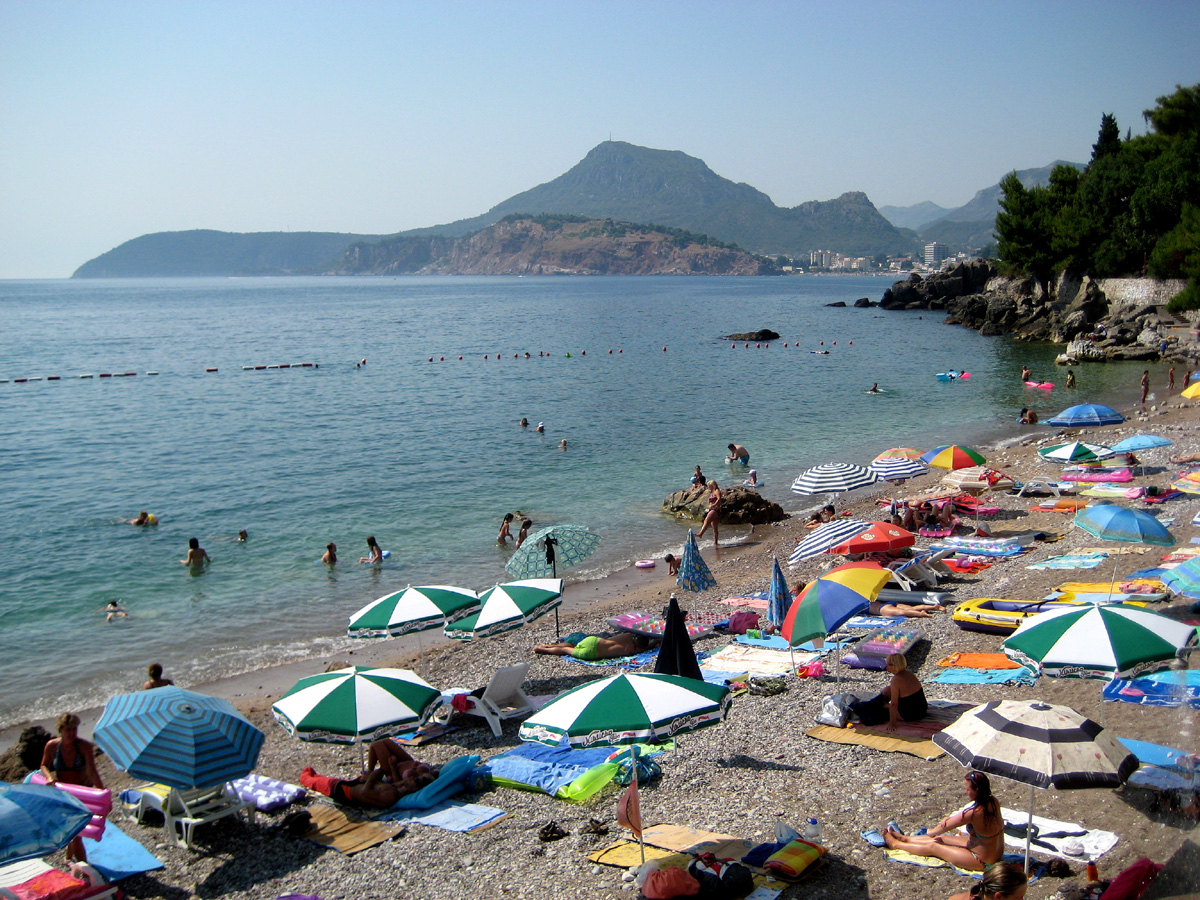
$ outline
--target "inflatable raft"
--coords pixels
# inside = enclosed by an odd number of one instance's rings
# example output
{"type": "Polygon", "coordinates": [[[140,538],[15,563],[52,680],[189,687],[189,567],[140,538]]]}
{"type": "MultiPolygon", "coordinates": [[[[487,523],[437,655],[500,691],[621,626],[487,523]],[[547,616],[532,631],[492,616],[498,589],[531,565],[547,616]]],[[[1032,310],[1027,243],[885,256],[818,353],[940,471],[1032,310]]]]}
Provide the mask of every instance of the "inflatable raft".
{"type": "Polygon", "coordinates": [[[1077,469],[1065,470],[1061,476],[1061,480],[1084,483],[1126,483],[1131,481],[1133,477],[1131,469],[1126,467],[1120,468],[1105,468],[1099,467],[1093,468],[1081,467],[1077,469]]]}
{"type": "Polygon", "coordinates": [[[996,598],[976,598],[960,604],[955,608],[952,619],[957,626],[964,630],[1009,636],[1029,617],[1054,609],[1059,609],[1066,605],[1080,605],[1058,600],[1019,600],[996,598]]]}

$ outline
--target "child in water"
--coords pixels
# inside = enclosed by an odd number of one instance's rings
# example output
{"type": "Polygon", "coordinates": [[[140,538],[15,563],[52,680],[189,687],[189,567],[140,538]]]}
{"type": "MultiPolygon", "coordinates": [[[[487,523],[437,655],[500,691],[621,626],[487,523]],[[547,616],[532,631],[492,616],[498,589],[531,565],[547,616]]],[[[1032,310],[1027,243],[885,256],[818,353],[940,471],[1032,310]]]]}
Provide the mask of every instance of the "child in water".
{"type": "Polygon", "coordinates": [[[119,605],[119,600],[112,600],[101,610],[106,613],[106,621],[110,622],[117,618],[129,618],[127,611],[119,605]]]}
{"type": "Polygon", "coordinates": [[[498,543],[504,545],[511,536],[510,525],[515,516],[511,512],[504,515],[497,539],[498,543]]]}

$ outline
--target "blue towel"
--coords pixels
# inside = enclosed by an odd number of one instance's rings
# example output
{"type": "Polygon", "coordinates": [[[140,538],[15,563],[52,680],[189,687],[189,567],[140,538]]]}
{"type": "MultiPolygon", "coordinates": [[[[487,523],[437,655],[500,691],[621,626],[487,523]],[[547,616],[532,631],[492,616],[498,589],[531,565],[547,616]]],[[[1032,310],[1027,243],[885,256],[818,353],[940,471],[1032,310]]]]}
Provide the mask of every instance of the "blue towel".
{"type": "Polygon", "coordinates": [[[1193,709],[1200,709],[1200,683],[1193,682],[1189,674],[1188,684],[1181,690],[1177,682],[1161,681],[1145,678],[1129,680],[1125,679],[1115,679],[1103,687],[1103,700],[1126,702],[1154,706],[1177,707],[1185,703],[1193,709]]]}
{"type": "Polygon", "coordinates": [[[878,616],[865,616],[861,615],[853,617],[844,623],[843,627],[856,629],[873,628],[892,626],[898,621],[894,618],[878,616]]]}
{"type": "Polygon", "coordinates": [[[959,667],[949,667],[927,681],[931,683],[952,684],[1014,684],[1033,685],[1036,679],[1030,670],[1023,667],[1016,669],[979,669],[959,667]]]}
{"type": "Polygon", "coordinates": [[[456,832],[465,833],[481,828],[507,815],[506,811],[494,807],[451,801],[446,801],[428,810],[393,810],[375,820],[397,823],[417,823],[456,832]]]}
{"type": "Polygon", "coordinates": [[[612,747],[577,749],[561,745],[554,747],[526,741],[518,747],[492,758],[481,766],[481,770],[493,776],[535,787],[552,796],[562,787],[570,783],[592,768],[606,761],[613,751],[612,747]]]}
{"type": "Polygon", "coordinates": [[[137,874],[161,868],[165,865],[143,847],[139,842],[125,834],[110,820],[99,842],[85,837],[83,841],[88,863],[92,865],[109,881],[116,881],[137,874]]]}
{"type": "Polygon", "coordinates": [[[601,660],[583,660],[570,656],[561,657],[575,663],[593,667],[613,667],[631,670],[640,668],[656,660],[659,652],[659,648],[653,648],[632,656],[601,660]]]}

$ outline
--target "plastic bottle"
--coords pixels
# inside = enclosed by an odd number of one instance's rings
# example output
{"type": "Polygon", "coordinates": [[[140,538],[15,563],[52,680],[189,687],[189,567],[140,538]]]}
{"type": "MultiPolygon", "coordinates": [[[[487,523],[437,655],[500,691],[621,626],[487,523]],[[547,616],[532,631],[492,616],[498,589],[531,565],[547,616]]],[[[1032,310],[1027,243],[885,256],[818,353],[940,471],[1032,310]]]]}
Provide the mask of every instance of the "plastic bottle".
{"type": "Polygon", "coordinates": [[[1086,875],[1088,883],[1095,883],[1099,881],[1098,868],[1094,860],[1090,860],[1087,864],[1086,869],[1086,875]]]}
{"type": "Polygon", "coordinates": [[[804,840],[814,843],[820,843],[821,833],[819,824],[817,818],[810,818],[804,830],[804,840]]]}

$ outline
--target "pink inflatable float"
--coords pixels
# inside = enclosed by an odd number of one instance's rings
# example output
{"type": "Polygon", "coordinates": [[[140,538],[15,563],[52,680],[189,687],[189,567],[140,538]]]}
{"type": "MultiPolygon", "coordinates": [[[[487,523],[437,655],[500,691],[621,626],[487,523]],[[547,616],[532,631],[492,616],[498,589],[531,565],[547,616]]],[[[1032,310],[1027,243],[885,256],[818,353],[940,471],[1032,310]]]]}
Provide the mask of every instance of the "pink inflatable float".
{"type": "MultiPolygon", "coordinates": [[[[80,834],[84,837],[99,841],[104,832],[107,816],[112,810],[112,793],[110,789],[100,789],[60,782],[55,782],[55,787],[68,793],[80,800],[92,814],[91,821],[80,834]]],[[[30,783],[43,785],[47,783],[45,776],[39,771],[31,774],[28,779],[30,783]]]]}

